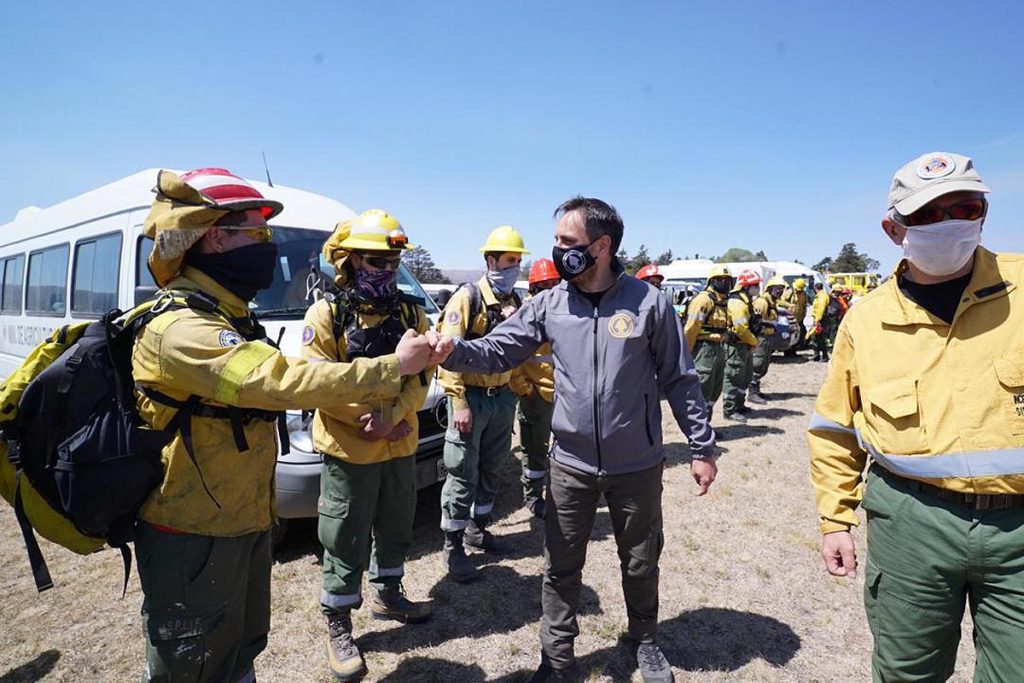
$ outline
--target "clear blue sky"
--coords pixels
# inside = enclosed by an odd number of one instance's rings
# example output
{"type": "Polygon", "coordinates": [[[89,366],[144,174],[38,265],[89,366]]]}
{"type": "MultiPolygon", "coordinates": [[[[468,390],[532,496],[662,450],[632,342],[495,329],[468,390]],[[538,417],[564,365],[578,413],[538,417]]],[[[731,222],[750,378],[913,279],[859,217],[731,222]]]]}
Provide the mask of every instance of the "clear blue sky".
{"type": "Polygon", "coordinates": [[[1024,6],[1018,2],[816,2],[408,2],[11,3],[4,8],[0,37],[0,224],[28,203],[45,206],[147,167],[224,166],[249,177],[262,178],[261,150],[266,152],[275,182],[325,193],[359,210],[377,206],[393,212],[442,267],[475,267],[478,247],[490,228],[507,222],[520,227],[536,256],[550,252],[552,209],[575,193],[603,197],[617,206],[626,221],[625,245],[631,253],[644,242],[651,253],[716,255],[733,246],[765,250],[770,258],[816,261],[850,240],[890,268],[899,254],[878,228],[893,170],[917,154],[940,149],[971,155],[994,193],[983,242],[998,250],[1024,251],[1019,215],[1024,205],[1024,60],[1021,47],[1024,6]]]}

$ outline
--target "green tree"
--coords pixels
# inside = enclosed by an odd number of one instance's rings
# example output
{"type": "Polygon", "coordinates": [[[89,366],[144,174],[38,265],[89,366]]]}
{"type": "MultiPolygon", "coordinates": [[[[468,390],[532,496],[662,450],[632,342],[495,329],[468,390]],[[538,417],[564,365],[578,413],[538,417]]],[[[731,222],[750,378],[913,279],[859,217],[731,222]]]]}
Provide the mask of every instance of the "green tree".
{"type": "Polygon", "coordinates": [[[833,259],[830,257],[825,257],[816,263],[811,266],[813,270],[821,272],[829,272],[833,270],[833,259]]]}
{"type": "Polygon", "coordinates": [[[657,265],[667,265],[672,263],[674,259],[673,254],[671,249],[663,252],[654,260],[657,265]]]}
{"type": "Polygon", "coordinates": [[[418,281],[424,284],[451,284],[450,280],[436,267],[428,250],[421,246],[417,246],[413,249],[403,252],[402,261],[418,281]]]}
{"type": "Polygon", "coordinates": [[[857,251],[855,243],[845,243],[841,249],[837,257],[832,261],[831,268],[832,272],[869,272],[877,269],[880,265],[878,261],[869,257],[866,253],[862,253],[857,251]]]}
{"type": "Polygon", "coordinates": [[[741,262],[751,262],[768,260],[762,251],[755,253],[743,248],[734,247],[729,249],[719,257],[712,260],[718,263],[741,262]]]}

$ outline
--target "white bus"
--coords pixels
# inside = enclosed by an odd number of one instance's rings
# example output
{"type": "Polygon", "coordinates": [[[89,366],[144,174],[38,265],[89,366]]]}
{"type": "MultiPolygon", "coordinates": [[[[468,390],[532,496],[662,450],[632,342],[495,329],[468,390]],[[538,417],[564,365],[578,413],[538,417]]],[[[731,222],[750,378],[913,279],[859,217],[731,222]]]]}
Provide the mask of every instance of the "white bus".
{"type": "MultiPolygon", "coordinates": [[[[146,264],[152,241],[142,235],[143,223],[152,203],[158,169],[142,171],[45,209],[30,207],[20,210],[14,220],[0,227],[0,377],[6,377],[23,362],[32,349],[56,328],[67,323],[98,319],[112,308],[130,309],[158,291],[146,264]]],[[[265,196],[282,202],[285,208],[271,223],[280,254],[272,287],[259,293],[252,305],[272,340],[278,341],[284,354],[298,356],[303,316],[310,302],[306,279],[317,261],[330,277],[334,269],[320,257],[320,247],[338,221],[355,216],[350,207],[328,197],[293,188],[250,181],[265,196]]],[[[282,519],[316,516],[321,458],[314,450],[309,430],[311,415],[295,411],[287,416],[291,454],[279,456],[276,470],[277,512],[282,519]]],[[[446,416],[442,389],[434,382],[420,416],[420,442],[417,454],[417,484],[422,487],[444,479],[442,458],[446,416]]],[[[403,265],[399,272],[399,287],[423,299],[426,311],[435,322],[440,311],[403,265]]]]}

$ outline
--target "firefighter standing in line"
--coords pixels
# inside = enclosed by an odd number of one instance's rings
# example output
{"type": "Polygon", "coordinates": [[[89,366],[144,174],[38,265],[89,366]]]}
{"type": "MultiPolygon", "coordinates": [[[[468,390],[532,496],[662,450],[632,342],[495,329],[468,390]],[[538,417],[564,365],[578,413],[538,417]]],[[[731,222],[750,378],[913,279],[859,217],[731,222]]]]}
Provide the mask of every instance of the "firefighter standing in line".
{"type": "Polygon", "coordinates": [[[746,393],[752,377],[753,367],[752,353],[759,341],[755,335],[760,329],[758,317],[754,312],[753,300],[758,296],[761,278],[754,270],[745,270],[738,276],[736,286],[728,299],[728,306],[732,328],[728,339],[723,401],[724,417],[739,422],[747,422],[746,414],[751,410],[745,403],[746,393]]]}
{"type": "MultiPolygon", "coordinates": [[[[523,451],[522,478],[524,505],[536,518],[543,519],[545,511],[544,482],[546,478],[554,395],[554,383],[551,345],[546,343],[539,347],[535,355],[513,371],[510,385],[519,397],[519,413],[520,441],[523,451]]],[[[529,293],[527,299],[556,286],[562,281],[551,259],[543,258],[537,260],[532,266],[528,277],[529,293]]]]}
{"type": "Polygon", "coordinates": [[[707,407],[709,419],[713,412],[713,407],[723,388],[726,361],[725,342],[731,326],[727,302],[732,285],[732,277],[727,266],[716,265],[711,268],[705,290],[698,294],[688,306],[684,332],[686,341],[693,355],[694,365],[699,375],[702,391],[707,407]]]}
{"type": "Polygon", "coordinates": [[[775,333],[775,323],[778,319],[777,302],[785,288],[786,284],[784,280],[776,276],[770,279],[766,284],[762,293],[753,302],[754,312],[758,317],[762,328],[758,338],[758,343],[753,352],[753,371],[748,398],[750,402],[762,404],[768,400],[761,390],[761,380],[767,373],[770,365],[772,350],[772,337],[775,333]]]}
{"type": "Polygon", "coordinates": [[[652,263],[642,266],[637,272],[635,276],[638,279],[647,282],[660,290],[664,279],[660,272],[657,264],[652,263]]]}
{"type": "MultiPolygon", "coordinates": [[[[371,587],[370,610],[374,618],[419,624],[432,616],[430,604],[409,601],[402,588],[405,558],[412,544],[416,497],[416,451],[418,443],[418,412],[430,387],[427,374],[405,378],[399,395],[392,399],[356,402],[316,411],[312,432],[315,451],[323,455],[318,535],[324,550],[320,605],[329,625],[328,664],[336,680],[354,681],[366,672],[365,663],[353,639],[351,612],[362,604],[361,577],[368,568],[371,587]]],[[[348,362],[358,358],[376,358],[390,353],[408,328],[424,334],[430,325],[420,299],[402,293],[397,286],[397,272],[403,251],[412,248],[399,221],[382,210],[371,209],[340,225],[323,246],[324,257],[334,265],[339,293],[326,296],[307,310],[302,337],[302,357],[313,361],[348,362]]]]}
{"type": "Polygon", "coordinates": [[[815,283],[814,287],[816,293],[812,308],[815,327],[807,333],[814,350],[813,361],[828,362],[830,349],[830,340],[834,339],[835,331],[838,326],[840,305],[830,293],[824,291],[824,286],[820,283],[815,283]]]}
{"type": "Polygon", "coordinates": [[[969,604],[976,654],[974,681],[1021,681],[1024,670],[1024,472],[1024,347],[1021,334],[1024,322],[1024,255],[994,253],[980,246],[989,193],[968,156],[937,152],[918,157],[898,170],[891,184],[882,229],[894,244],[902,246],[903,256],[892,277],[851,308],[838,333],[828,373],[820,390],[808,436],[825,566],[829,574],[854,578],[859,568],[850,527],[859,524],[855,509],[861,504],[866,514],[868,548],[862,596],[874,642],[872,673],[875,681],[945,681],[953,674],[965,607],[969,604]]]}
{"type": "Polygon", "coordinates": [[[803,344],[807,331],[804,322],[807,310],[806,281],[802,278],[797,278],[792,285],[785,289],[777,304],[779,310],[785,312],[790,319],[790,323],[796,335],[798,330],[797,342],[783,353],[785,357],[797,357],[797,348],[803,344]]]}
{"type": "Polygon", "coordinates": [[[136,339],[131,360],[140,417],[153,429],[176,428],[177,434],[163,450],[164,479],[140,510],[134,545],[143,593],[143,628],[147,638],[145,680],[255,682],[253,662],[266,645],[270,621],[271,528],[274,523],[274,473],[278,452],[276,417],[285,409],[330,409],[357,400],[388,399],[398,395],[402,376],[421,372],[430,356],[430,336],[405,335],[393,354],[349,363],[323,364],[286,357],[270,343],[248,308],[258,291],[271,286],[279,258],[267,221],[283,209],[280,203],[263,197],[251,184],[221,168],[206,168],[178,175],[162,170],[158,175],[155,202],[145,222],[145,234],[155,240],[148,264],[168,309],[147,323],[136,339]],[[171,292],[187,295],[192,304],[175,309],[171,292]]]}
{"type": "MultiPolygon", "coordinates": [[[[511,372],[484,374],[451,372],[441,369],[439,378],[448,398],[448,427],[445,438],[444,463],[448,473],[442,492],[441,528],[445,537],[443,558],[448,574],[457,581],[468,582],[478,578],[479,571],[465,554],[464,544],[494,554],[503,554],[512,550],[508,543],[494,536],[488,529],[502,465],[510,453],[512,432],[515,419],[516,396],[509,386],[511,372]]],[[[442,314],[439,329],[446,336],[470,340],[484,336],[499,323],[512,315],[521,303],[513,291],[523,255],[527,253],[520,233],[510,226],[501,226],[491,231],[482,249],[488,271],[476,284],[464,286],[455,292],[442,314]]]]}

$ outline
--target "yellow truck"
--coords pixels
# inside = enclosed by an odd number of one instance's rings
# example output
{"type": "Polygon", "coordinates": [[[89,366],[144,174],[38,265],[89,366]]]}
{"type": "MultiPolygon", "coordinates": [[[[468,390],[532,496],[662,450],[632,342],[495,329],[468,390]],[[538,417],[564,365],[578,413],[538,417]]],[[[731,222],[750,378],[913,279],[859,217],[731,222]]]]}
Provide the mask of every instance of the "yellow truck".
{"type": "Polygon", "coordinates": [[[855,273],[830,273],[826,274],[826,278],[831,288],[835,288],[840,287],[849,289],[853,292],[855,296],[862,296],[866,293],[880,284],[881,278],[878,273],[860,272],[855,273]]]}

